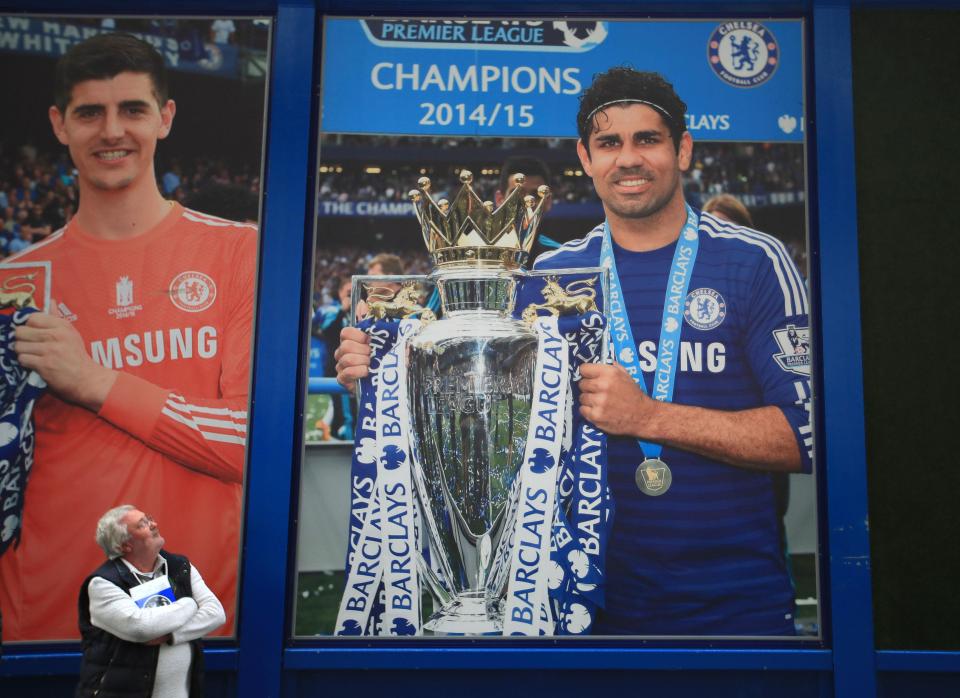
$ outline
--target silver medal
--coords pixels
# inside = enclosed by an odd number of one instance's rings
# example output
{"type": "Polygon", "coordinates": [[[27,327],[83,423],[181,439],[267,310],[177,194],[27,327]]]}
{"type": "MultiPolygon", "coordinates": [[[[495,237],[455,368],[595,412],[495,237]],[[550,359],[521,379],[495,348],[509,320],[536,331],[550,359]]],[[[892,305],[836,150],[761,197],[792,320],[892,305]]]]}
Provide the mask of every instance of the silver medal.
{"type": "Polygon", "coordinates": [[[665,494],[669,489],[672,483],[672,473],[666,463],[658,458],[647,458],[637,468],[635,474],[636,485],[641,492],[649,496],[659,496],[665,494]]]}

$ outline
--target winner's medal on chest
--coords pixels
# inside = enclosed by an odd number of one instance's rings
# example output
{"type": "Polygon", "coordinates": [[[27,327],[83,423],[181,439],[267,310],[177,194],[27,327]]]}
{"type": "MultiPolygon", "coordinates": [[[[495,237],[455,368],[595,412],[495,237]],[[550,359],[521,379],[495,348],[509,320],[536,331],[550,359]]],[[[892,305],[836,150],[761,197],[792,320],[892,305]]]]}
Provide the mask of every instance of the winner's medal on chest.
{"type": "Polygon", "coordinates": [[[637,468],[635,472],[635,481],[638,488],[642,493],[651,496],[659,496],[664,494],[669,490],[672,483],[672,473],[668,465],[659,458],[646,458],[637,468]]]}
{"type": "MultiPolygon", "coordinates": [[[[699,246],[698,219],[691,207],[686,206],[687,218],[676,244],[664,299],[656,366],[653,376],[652,390],[648,392],[639,362],[639,358],[615,261],[609,224],[605,223],[600,259],[601,265],[610,269],[610,304],[611,326],[624,328],[612,333],[613,346],[619,361],[630,373],[640,388],[654,399],[665,402],[672,401],[679,361],[670,361],[665,355],[664,346],[679,347],[683,323],[682,304],[674,302],[670,298],[679,291],[679,298],[686,298],[699,246]]],[[[664,495],[672,486],[672,470],[661,458],[662,445],[638,440],[644,459],[635,471],[635,482],[640,492],[649,496],[664,495]]]]}

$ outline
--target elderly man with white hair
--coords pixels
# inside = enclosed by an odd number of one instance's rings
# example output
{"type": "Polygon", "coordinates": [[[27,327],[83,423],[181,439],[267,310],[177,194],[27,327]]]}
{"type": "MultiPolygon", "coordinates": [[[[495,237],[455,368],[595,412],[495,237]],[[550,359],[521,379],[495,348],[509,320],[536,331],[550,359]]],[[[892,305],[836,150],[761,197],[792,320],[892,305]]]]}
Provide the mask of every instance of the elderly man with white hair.
{"type": "Polygon", "coordinates": [[[203,693],[203,657],[199,639],[225,623],[225,610],[187,558],[163,550],[164,540],[154,519],[130,504],[106,511],[97,524],[96,540],[109,559],[90,575],[82,585],[79,600],[79,624],[82,637],[83,658],[76,696],[134,696],[148,698],[195,698],[203,693]],[[150,601],[142,601],[144,584],[154,591],[150,601]]]}

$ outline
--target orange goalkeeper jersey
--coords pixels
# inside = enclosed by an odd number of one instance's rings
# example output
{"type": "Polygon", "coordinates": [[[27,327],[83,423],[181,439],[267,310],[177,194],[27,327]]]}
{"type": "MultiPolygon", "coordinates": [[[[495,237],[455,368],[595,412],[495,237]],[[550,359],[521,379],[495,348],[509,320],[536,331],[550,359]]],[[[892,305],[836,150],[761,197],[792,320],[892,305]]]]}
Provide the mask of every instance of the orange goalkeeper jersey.
{"type": "Polygon", "coordinates": [[[232,634],[236,600],[256,256],[256,228],[209,216],[176,205],[156,227],[129,240],[102,240],[81,229],[75,221],[7,262],[50,261],[52,310],[74,324],[94,361],[121,373],[98,414],[46,394],[35,406],[36,456],[26,490],[21,543],[0,558],[0,600],[5,641],[77,639],[77,599],[81,582],[105,557],[94,541],[95,522],[110,508],[127,502],[156,517],[167,548],[188,555],[227,610],[227,622],[218,634],[232,634]]]}

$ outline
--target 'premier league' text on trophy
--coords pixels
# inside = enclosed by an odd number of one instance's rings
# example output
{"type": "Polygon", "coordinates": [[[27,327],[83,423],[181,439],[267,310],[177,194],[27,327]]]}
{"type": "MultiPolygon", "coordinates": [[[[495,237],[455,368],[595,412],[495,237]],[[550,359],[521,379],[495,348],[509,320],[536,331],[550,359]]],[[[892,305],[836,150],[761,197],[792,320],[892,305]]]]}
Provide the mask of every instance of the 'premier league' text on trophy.
{"type": "Polygon", "coordinates": [[[436,285],[442,308],[439,320],[423,305],[418,280],[404,279],[394,294],[386,294],[390,280],[368,287],[368,316],[359,324],[371,337],[371,380],[362,382],[354,463],[347,579],[336,634],[536,635],[586,632],[602,596],[603,550],[610,516],[605,469],[605,438],[576,415],[572,382],[580,362],[600,359],[605,322],[597,309],[595,284],[603,270],[575,270],[581,277],[564,284],[558,276],[530,278],[523,270],[550,192],[542,185],[535,196],[523,193],[523,175],[514,175],[512,188],[499,208],[480,199],[472,187],[472,174],[462,171],[462,187],[452,201],[432,198],[429,178],[421,178],[411,196],[435,270],[428,279],[436,285]],[[424,582],[438,609],[421,628],[420,584],[424,582]],[[518,318],[514,309],[520,289],[539,295],[518,318]],[[590,494],[589,506],[578,505],[590,494]]]}

